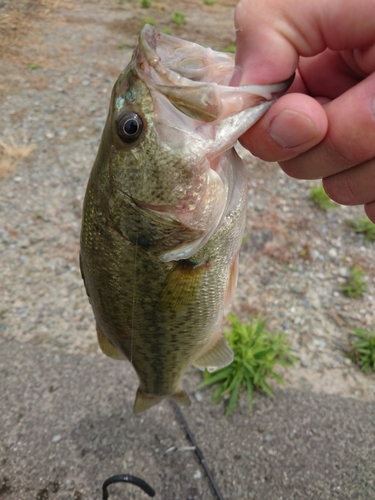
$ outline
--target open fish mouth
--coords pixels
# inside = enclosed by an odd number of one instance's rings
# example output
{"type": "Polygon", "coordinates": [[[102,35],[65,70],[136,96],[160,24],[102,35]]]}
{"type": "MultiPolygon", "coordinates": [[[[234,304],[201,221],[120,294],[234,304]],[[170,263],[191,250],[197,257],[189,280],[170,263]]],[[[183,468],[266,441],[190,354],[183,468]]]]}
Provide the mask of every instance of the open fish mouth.
{"type": "Polygon", "coordinates": [[[248,85],[240,87],[228,86],[235,67],[234,54],[220,52],[162,33],[150,25],[145,25],[140,34],[138,46],[135,53],[138,72],[145,82],[159,92],[166,96],[171,103],[184,114],[192,118],[205,122],[211,122],[223,119],[264,102],[272,103],[286,91],[293,81],[294,75],[284,82],[270,85],[248,85]]]}
{"type": "MultiPolygon", "coordinates": [[[[225,153],[234,146],[240,136],[260,118],[279,97],[283,95],[293,81],[294,76],[284,82],[268,85],[250,85],[235,87],[229,85],[235,66],[234,55],[217,51],[162,33],[150,25],[144,25],[130,65],[134,72],[134,77],[146,86],[152,99],[153,113],[152,122],[159,146],[168,150],[168,155],[183,158],[188,173],[181,183],[175,183],[170,192],[176,193],[172,201],[155,200],[136,198],[139,207],[172,217],[187,228],[201,233],[195,244],[164,254],[162,258],[167,261],[189,257],[206,243],[216,230],[232,205],[231,198],[236,191],[236,184],[243,182],[225,153]]],[[[119,111],[122,107],[127,90],[120,92],[127,74],[125,69],[119,85],[119,111]]]]}

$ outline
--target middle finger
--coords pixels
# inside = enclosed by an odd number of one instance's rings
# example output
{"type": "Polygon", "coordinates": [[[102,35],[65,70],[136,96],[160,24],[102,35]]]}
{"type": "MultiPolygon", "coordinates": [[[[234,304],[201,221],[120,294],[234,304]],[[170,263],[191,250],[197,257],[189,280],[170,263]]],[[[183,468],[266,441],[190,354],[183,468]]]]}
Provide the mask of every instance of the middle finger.
{"type": "Polygon", "coordinates": [[[328,128],[325,138],[317,145],[308,151],[294,158],[280,163],[283,170],[292,177],[304,179],[315,179],[333,175],[353,166],[366,162],[375,156],[375,72],[358,84],[340,96],[324,106],[328,121],[328,128]]]}

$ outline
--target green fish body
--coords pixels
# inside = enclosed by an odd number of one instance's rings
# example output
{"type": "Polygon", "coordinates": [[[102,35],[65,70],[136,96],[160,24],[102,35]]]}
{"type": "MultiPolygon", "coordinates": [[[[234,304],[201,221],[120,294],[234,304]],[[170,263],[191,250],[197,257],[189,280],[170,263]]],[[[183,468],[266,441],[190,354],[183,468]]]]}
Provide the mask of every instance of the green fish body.
{"type": "Polygon", "coordinates": [[[246,169],[233,147],[238,137],[264,113],[290,82],[266,86],[228,87],[234,67],[233,55],[216,52],[161,33],[147,24],[142,31],[131,62],[119,77],[113,89],[109,112],[98,153],[88,182],[83,211],[80,261],[85,287],[95,315],[99,345],[104,353],[114,358],[130,360],[140,380],[133,412],[143,411],[169,396],[182,405],[189,405],[189,399],[181,387],[182,376],[191,364],[212,370],[228,365],[233,360],[233,354],[222,332],[223,309],[232,299],[237,277],[238,255],[244,229],[247,200],[246,169]]]}

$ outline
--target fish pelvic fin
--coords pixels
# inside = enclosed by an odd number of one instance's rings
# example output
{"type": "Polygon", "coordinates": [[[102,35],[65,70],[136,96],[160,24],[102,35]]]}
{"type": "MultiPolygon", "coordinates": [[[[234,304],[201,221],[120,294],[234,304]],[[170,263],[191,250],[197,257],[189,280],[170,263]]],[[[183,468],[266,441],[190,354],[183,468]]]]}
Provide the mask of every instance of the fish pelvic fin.
{"type": "Polygon", "coordinates": [[[110,357],[114,359],[125,360],[126,360],[126,357],[120,352],[117,349],[104,335],[98,326],[97,327],[97,333],[98,343],[103,353],[110,357]]]}
{"type": "Polygon", "coordinates": [[[138,414],[143,412],[156,405],[166,398],[170,398],[177,402],[178,406],[188,406],[191,404],[190,400],[185,391],[181,390],[178,391],[172,395],[168,396],[162,395],[148,395],[143,392],[140,388],[138,388],[133,409],[133,414],[138,414]]]}
{"type": "Polygon", "coordinates": [[[191,402],[188,396],[185,391],[181,390],[179,390],[171,396],[171,399],[175,401],[179,406],[183,407],[190,406],[191,404],[191,402]]]}
{"type": "Polygon", "coordinates": [[[232,363],[234,355],[232,350],[223,334],[221,334],[215,344],[207,350],[194,361],[195,366],[202,370],[207,369],[210,373],[220,368],[222,368],[232,363]]]}

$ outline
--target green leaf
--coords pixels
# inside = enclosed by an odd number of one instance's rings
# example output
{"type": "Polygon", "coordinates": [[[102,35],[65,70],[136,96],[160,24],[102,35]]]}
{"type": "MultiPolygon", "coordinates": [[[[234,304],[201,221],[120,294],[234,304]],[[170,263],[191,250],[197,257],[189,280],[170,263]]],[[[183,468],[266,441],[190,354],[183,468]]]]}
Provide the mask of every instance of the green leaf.
{"type": "Polygon", "coordinates": [[[366,374],[370,373],[370,371],[375,371],[375,331],[372,332],[362,328],[354,328],[352,336],[356,339],[360,339],[352,342],[351,350],[348,354],[348,357],[358,364],[362,371],[366,374]]]}
{"type": "Polygon", "coordinates": [[[239,391],[240,388],[239,385],[236,385],[231,393],[231,395],[228,404],[227,409],[225,413],[225,417],[229,416],[229,414],[233,411],[238,399],[239,391]]]}
{"type": "Polygon", "coordinates": [[[222,388],[221,386],[218,386],[213,393],[212,398],[212,400],[215,404],[219,402],[222,398],[223,397],[222,388]]]}
{"type": "Polygon", "coordinates": [[[218,370],[212,373],[211,373],[207,371],[204,372],[204,380],[200,383],[199,387],[208,386],[206,385],[211,385],[227,378],[227,376],[231,373],[231,369],[230,367],[226,367],[218,370]]]}
{"type": "Polygon", "coordinates": [[[229,415],[233,411],[240,396],[241,388],[246,389],[248,394],[249,405],[251,409],[255,390],[262,389],[269,395],[273,397],[273,393],[266,380],[271,378],[283,385],[283,379],[273,370],[278,364],[291,367],[297,358],[291,354],[290,347],[287,343],[287,336],[283,334],[269,334],[265,329],[267,320],[263,320],[260,314],[256,317],[251,316],[248,323],[240,323],[236,315],[230,314],[228,318],[232,326],[231,331],[226,331],[225,334],[234,353],[234,360],[232,364],[214,373],[205,372],[203,381],[200,386],[218,384],[213,393],[213,402],[218,403],[225,395],[229,394],[228,406],[225,415],[229,415]]]}
{"type": "Polygon", "coordinates": [[[266,380],[262,380],[260,384],[260,386],[270,397],[274,397],[274,395],[272,390],[269,386],[265,381],[266,380]]]}

